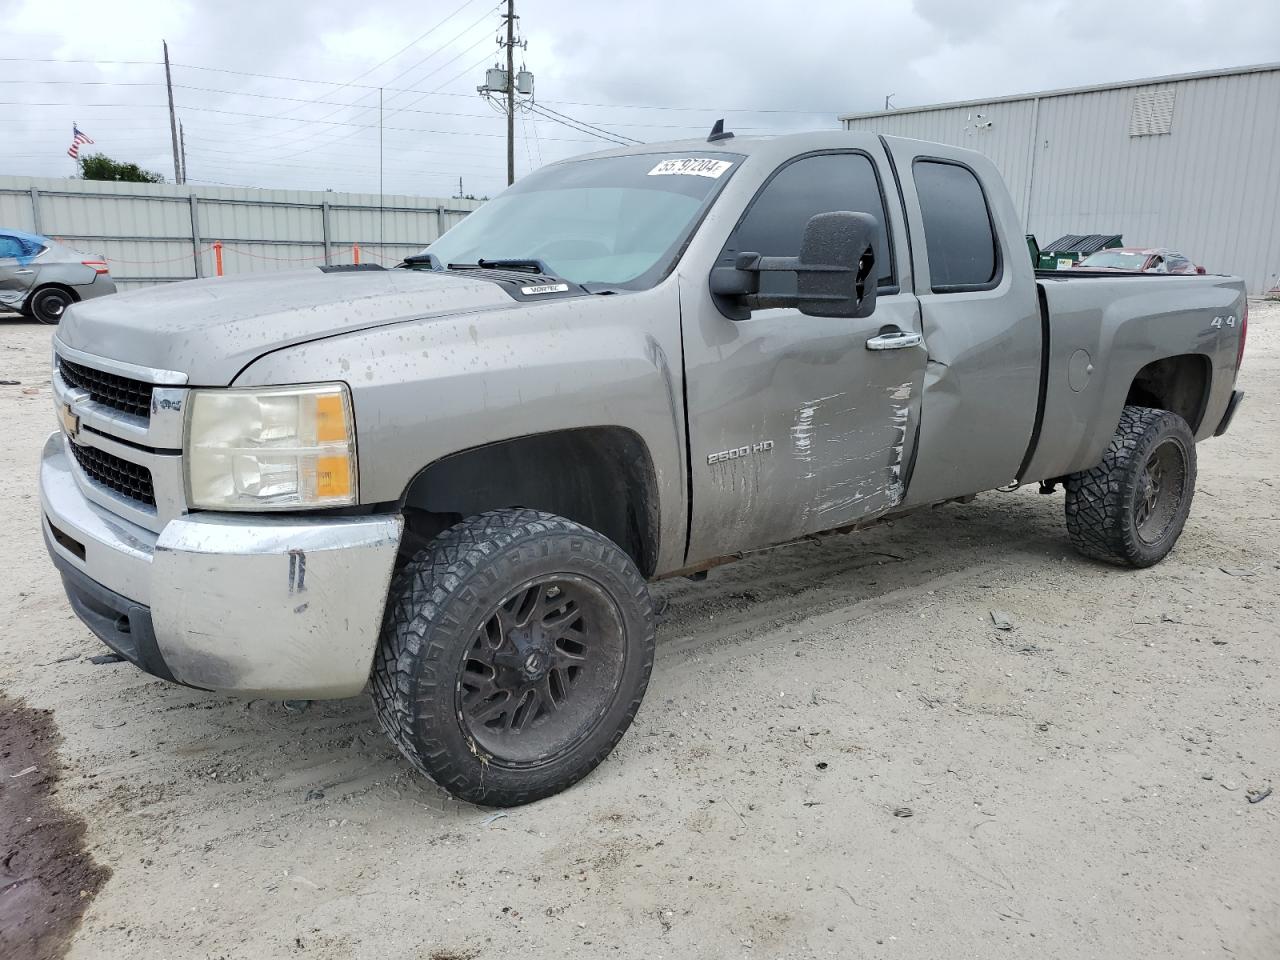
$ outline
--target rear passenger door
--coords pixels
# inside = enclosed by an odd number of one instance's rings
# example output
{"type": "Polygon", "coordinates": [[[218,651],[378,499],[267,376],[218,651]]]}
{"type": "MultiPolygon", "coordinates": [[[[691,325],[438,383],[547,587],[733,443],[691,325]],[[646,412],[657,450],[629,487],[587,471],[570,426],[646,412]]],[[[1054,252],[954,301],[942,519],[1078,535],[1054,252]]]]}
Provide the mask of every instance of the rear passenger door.
{"type": "Polygon", "coordinates": [[[928,359],[922,404],[919,449],[904,503],[911,506],[1001,487],[1018,477],[1036,420],[1040,389],[1042,326],[1036,284],[1017,215],[999,172],[989,160],[975,153],[929,144],[930,154],[920,155],[920,142],[885,137],[900,177],[911,234],[915,283],[928,359]]]}
{"type": "MultiPolygon", "coordinates": [[[[759,309],[743,320],[731,320],[710,303],[705,272],[681,284],[693,498],[689,558],[692,563],[841,526],[885,512],[901,500],[904,469],[914,437],[924,359],[915,297],[901,286],[907,258],[893,182],[883,183],[872,155],[860,150],[827,150],[794,157],[777,167],[756,193],[717,256],[716,264],[732,265],[738,253],[750,251],[766,256],[797,256],[806,222],[815,214],[843,210],[873,214],[883,227],[877,255],[878,301],[873,316],[860,319],[805,316],[795,309],[759,309]],[[868,348],[868,341],[894,329],[906,334],[898,349],[868,348]]],[[[760,293],[795,293],[795,273],[764,273],[760,279],[760,293]]]]}

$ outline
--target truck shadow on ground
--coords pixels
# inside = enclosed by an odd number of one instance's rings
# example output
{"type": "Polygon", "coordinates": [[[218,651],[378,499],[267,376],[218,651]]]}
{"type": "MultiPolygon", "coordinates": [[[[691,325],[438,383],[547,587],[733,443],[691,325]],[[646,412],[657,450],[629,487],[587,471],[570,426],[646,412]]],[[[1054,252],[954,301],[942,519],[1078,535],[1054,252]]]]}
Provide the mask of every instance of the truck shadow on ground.
{"type": "MultiPolygon", "coordinates": [[[[98,766],[98,798],[106,815],[142,813],[162,816],[166,805],[187,807],[204,793],[199,805],[221,803],[239,794],[246,803],[293,798],[299,808],[320,801],[351,799],[376,791],[389,799],[435,810],[445,817],[473,817],[475,808],[452,800],[408,765],[384,738],[366,697],[315,703],[301,713],[289,713],[279,701],[239,699],[193,691],[125,672],[128,665],[113,667],[127,686],[101,707],[104,714],[94,726],[122,727],[111,739],[119,749],[115,760],[98,766]]],[[[661,612],[657,660],[649,694],[664,687],[664,673],[680,659],[716,648],[725,656],[775,629],[825,615],[852,621],[879,603],[894,602],[956,577],[995,580],[1004,571],[1058,561],[1072,555],[1060,518],[1061,500],[1024,494],[986,496],[972,505],[937,508],[852,535],[823,538],[771,550],[713,570],[706,582],[664,581],[652,587],[661,612]]]]}

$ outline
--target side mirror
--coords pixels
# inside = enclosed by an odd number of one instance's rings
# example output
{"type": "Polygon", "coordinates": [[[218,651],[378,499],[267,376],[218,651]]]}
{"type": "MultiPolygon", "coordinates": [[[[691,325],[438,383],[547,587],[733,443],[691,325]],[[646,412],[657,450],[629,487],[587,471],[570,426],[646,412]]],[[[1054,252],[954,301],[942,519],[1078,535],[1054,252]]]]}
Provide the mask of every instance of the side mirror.
{"type": "Polygon", "coordinates": [[[750,252],[738,253],[733,267],[716,267],[710,272],[710,290],[722,312],[734,320],[747,319],[753,309],[794,308],[809,316],[864,318],[874,313],[877,291],[877,272],[875,268],[875,249],[880,227],[875,217],[864,213],[839,211],[815,215],[806,223],[799,257],[765,257],[750,252]],[[796,295],[759,294],[759,277],[762,272],[793,271],[798,279],[796,295]]]}

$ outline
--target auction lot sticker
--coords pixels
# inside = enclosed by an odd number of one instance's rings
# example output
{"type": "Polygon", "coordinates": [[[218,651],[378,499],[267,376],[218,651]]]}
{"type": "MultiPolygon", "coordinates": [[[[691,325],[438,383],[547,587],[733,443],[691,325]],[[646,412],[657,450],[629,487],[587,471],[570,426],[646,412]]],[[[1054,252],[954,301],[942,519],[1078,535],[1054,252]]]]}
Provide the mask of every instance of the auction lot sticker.
{"type": "Polygon", "coordinates": [[[733,165],[731,161],[719,160],[704,158],[676,158],[661,161],[652,169],[648,172],[648,176],[665,175],[687,175],[718,178],[733,165]]]}

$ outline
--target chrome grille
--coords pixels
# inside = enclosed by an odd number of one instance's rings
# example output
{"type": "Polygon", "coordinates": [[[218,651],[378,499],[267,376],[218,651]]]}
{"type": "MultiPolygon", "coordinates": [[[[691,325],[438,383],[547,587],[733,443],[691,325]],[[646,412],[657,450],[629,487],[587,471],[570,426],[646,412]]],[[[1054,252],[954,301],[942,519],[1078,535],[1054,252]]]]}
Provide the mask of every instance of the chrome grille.
{"type": "Polygon", "coordinates": [[[145,418],[149,417],[150,413],[153,385],[145,382],[98,370],[75,363],[59,356],[57,362],[60,375],[69,386],[87,391],[93,401],[117,410],[145,418]]]}
{"type": "Polygon", "coordinates": [[[151,472],[145,467],[125,460],[98,448],[81,445],[73,441],[68,445],[82,470],[94,481],[128,498],[154,508],[156,501],[151,472]]]}

